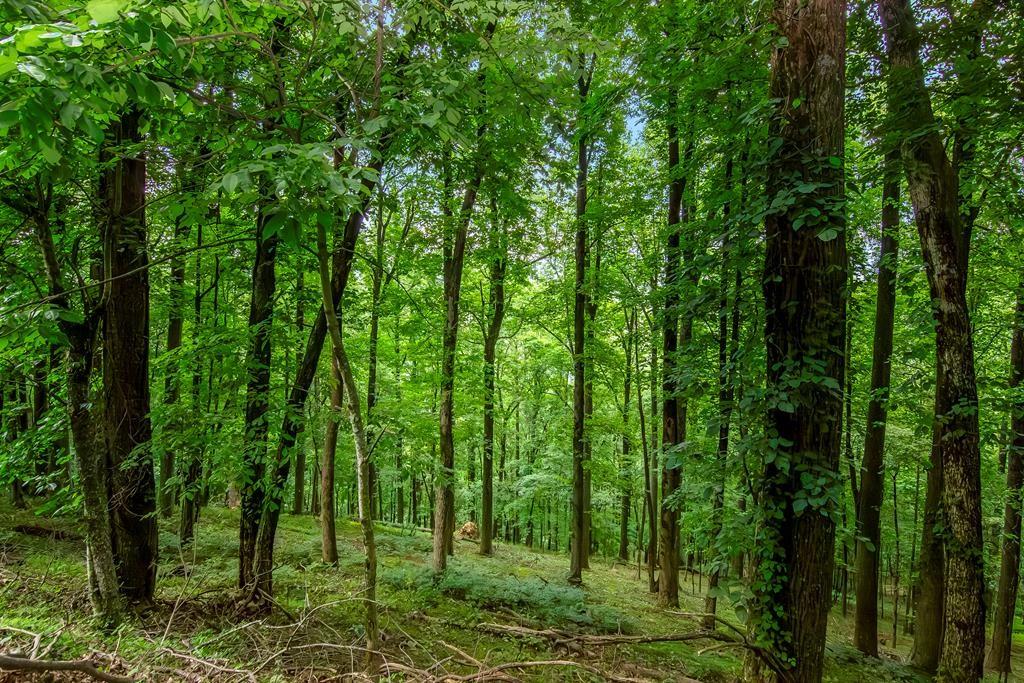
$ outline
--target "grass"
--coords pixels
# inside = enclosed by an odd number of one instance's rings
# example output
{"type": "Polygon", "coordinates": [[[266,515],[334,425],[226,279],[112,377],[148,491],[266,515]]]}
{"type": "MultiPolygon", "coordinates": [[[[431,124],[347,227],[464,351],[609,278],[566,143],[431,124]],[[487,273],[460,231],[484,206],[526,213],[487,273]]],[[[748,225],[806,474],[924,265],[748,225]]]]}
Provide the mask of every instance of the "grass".
{"type": "MultiPolygon", "coordinates": [[[[50,658],[89,657],[112,670],[150,680],[233,681],[255,679],[261,681],[328,681],[360,668],[362,555],[358,524],[339,519],[339,567],[321,564],[318,524],[308,516],[281,517],[274,579],[276,608],[270,617],[245,613],[235,592],[238,511],[215,507],[204,511],[195,545],[185,553],[179,552],[172,524],[161,522],[161,561],[156,602],[115,632],[105,632],[90,621],[81,541],[41,538],[11,531],[17,524],[36,524],[77,532],[74,520],[44,518],[0,508],[0,634],[0,652],[32,649],[33,638],[12,628],[42,635],[38,649],[48,648],[50,658]]],[[[658,609],[637,569],[594,557],[582,589],[565,583],[566,556],[498,543],[493,557],[479,557],[473,541],[456,541],[456,553],[445,576],[436,582],[429,569],[430,537],[425,533],[380,525],[377,529],[383,649],[388,660],[423,670],[436,665],[434,673],[470,674],[477,668],[465,665],[459,651],[489,665],[506,662],[573,657],[589,666],[621,676],[654,681],[700,680],[712,683],[738,680],[742,671],[741,653],[731,647],[701,654],[713,641],[622,645],[583,652],[553,652],[541,641],[491,634],[478,627],[483,623],[516,624],[600,634],[660,634],[696,631],[694,620],[658,609]]],[[[924,679],[900,663],[906,656],[911,637],[902,635],[895,649],[888,645],[884,660],[866,660],[849,646],[852,624],[835,610],[830,625],[826,680],[841,683],[866,680],[912,682],[924,679]]],[[[564,666],[508,672],[527,680],[598,680],[598,676],[564,666]]],[[[704,595],[685,572],[682,578],[680,612],[700,612],[704,595]]],[[[0,682],[33,680],[21,674],[0,674],[0,682]]],[[[50,681],[83,680],[70,676],[50,681]]]]}

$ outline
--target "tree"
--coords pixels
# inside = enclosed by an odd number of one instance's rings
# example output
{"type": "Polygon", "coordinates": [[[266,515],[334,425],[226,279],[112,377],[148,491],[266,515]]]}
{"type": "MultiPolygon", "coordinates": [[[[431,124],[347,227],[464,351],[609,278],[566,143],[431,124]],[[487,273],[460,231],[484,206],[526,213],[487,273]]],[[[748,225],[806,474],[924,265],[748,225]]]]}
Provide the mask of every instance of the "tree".
{"type": "Polygon", "coordinates": [[[153,598],[158,557],[158,534],[155,516],[156,496],[151,446],[149,378],[149,286],[145,215],[146,197],[146,165],[144,153],[140,151],[142,114],[136,107],[123,112],[108,130],[108,146],[101,151],[100,189],[105,213],[104,236],[105,290],[102,304],[103,330],[104,429],[113,496],[110,496],[113,549],[122,594],[129,600],[147,602],[153,598]]]}
{"type": "Polygon", "coordinates": [[[886,51],[890,70],[888,96],[896,130],[903,140],[902,158],[923,252],[934,309],[936,329],[936,359],[935,420],[942,479],[942,500],[949,537],[944,544],[947,567],[945,582],[945,613],[939,674],[941,680],[972,680],[982,676],[984,649],[984,581],[981,522],[980,461],[976,386],[973,344],[966,293],[969,240],[961,221],[958,182],[937,131],[920,57],[917,30],[912,10],[906,0],[880,0],[878,5],[886,40],[886,51]]]}
{"type": "Polygon", "coordinates": [[[1012,629],[1020,572],[1021,490],[1024,480],[1024,404],[1019,393],[1024,377],[1024,278],[1018,286],[1010,355],[1011,365],[1009,384],[1010,390],[1018,393],[1011,398],[1011,442],[1007,447],[1006,485],[1007,489],[1001,549],[1001,563],[992,640],[985,664],[988,669],[1009,674],[1012,637],[1012,629]]]}
{"type": "Polygon", "coordinates": [[[883,172],[884,182],[880,231],[881,236],[878,266],[877,298],[872,359],[871,392],[868,413],[857,518],[859,529],[856,554],[857,599],[856,603],[855,644],[864,654],[878,656],[877,616],[878,596],[878,548],[880,544],[880,512],[884,482],[884,443],[891,369],[895,299],[896,262],[898,249],[899,199],[898,150],[885,153],[883,172]]]}
{"type": "Polygon", "coordinates": [[[846,325],[844,315],[847,259],[843,175],[844,138],[845,42],[845,3],[821,0],[806,3],[776,0],[772,17],[780,37],[772,54],[770,94],[776,108],[770,124],[771,155],[768,159],[765,274],[767,389],[767,449],[759,499],[763,509],[757,552],[759,577],[754,587],[758,603],[758,637],[784,660],[793,681],[821,681],[831,592],[840,442],[846,325]]]}

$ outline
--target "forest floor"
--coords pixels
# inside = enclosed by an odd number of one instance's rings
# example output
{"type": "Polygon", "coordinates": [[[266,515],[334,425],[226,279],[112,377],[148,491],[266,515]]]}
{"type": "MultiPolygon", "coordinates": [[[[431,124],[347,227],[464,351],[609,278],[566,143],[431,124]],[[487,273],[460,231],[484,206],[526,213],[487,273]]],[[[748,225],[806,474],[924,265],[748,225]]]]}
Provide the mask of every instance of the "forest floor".
{"type": "MultiPolygon", "coordinates": [[[[161,563],[156,604],[114,632],[102,632],[90,621],[80,528],[75,520],[45,518],[0,507],[0,652],[49,659],[90,659],[101,668],[142,681],[348,681],[347,672],[360,670],[362,552],[357,523],[339,519],[339,567],[321,564],[318,523],[308,515],[281,517],[274,580],[276,606],[271,615],[259,617],[240,611],[235,590],[238,512],[215,507],[204,510],[195,546],[182,556],[170,520],[161,524],[161,563]]],[[[377,531],[384,660],[423,673],[423,677],[398,672],[391,680],[553,680],[735,681],[742,670],[742,651],[713,640],[596,646],[592,643],[554,647],[543,638],[501,632],[495,625],[532,629],[556,629],[581,634],[683,634],[700,630],[697,620],[657,608],[638,569],[595,557],[582,589],[567,586],[565,555],[498,543],[493,557],[479,557],[474,541],[459,540],[445,580],[435,584],[429,569],[431,538],[423,532],[379,525],[377,531]],[[546,664],[504,669],[488,678],[479,674],[507,662],[572,661],[583,666],[546,664]]],[[[924,681],[901,662],[911,638],[903,635],[896,651],[887,646],[883,661],[865,661],[849,646],[852,623],[834,611],[829,630],[826,681],[924,681]]],[[[680,612],[701,612],[704,597],[684,571],[680,612]]],[[[0,672],[0,681],[87,681],[81,673],[48,677],[0,672]]],[[[1024,662],[1017,653],[1014,668],[1024,672],[1024,662]]],[[[1019,648],[1024,652],[1024,635],[1017,634],[1019,648]]]]}

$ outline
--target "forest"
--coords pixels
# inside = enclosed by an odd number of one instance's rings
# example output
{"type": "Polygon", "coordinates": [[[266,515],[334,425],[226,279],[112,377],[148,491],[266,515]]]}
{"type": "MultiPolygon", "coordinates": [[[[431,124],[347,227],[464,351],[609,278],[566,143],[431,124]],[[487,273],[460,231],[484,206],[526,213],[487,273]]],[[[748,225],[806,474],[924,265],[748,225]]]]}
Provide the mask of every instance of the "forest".
{"type": "Polygon", "coordinates": [[[1024,669],[1024,605],[1019,601],[1024,438],[1024,3],[989,0],[0,0],[0,682],[640,681],[793,683],[1010,681],[1024,669]]]}

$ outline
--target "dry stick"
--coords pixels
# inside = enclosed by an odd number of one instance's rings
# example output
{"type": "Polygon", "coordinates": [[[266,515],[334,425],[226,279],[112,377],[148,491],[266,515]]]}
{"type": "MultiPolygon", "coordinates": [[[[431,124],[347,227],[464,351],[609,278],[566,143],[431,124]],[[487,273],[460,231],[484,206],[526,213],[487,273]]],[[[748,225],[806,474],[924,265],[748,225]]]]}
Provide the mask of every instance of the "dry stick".
{"type": "Polygon", "coordinates": [[[54,660],[27,659],[0,654],[0,670],[44,672],[53,671],[75,671],[108,683],[135,683],[136,679],[107,673],[97,668],[91,661],[85,660],[66,661],[54,660]]]}
{"type": "Polygon", "coordinates": [[[510,669],[517,669],[547,666],[562,666],[578,668],[600,677],[604,680],[613,681],[619,683],[638,683],[639,679],[615,676],[598,668],[572,660],[538,660],[536,661],[512,662],[497,665],[474,674],[462,676],[454,676],[450,675],[438,680],[457,681],[465,682],[485,680],[510,669]]]}
{"type": "Polygon", "coordinates": [[[236,669],[220,665],[212,661],[203,659],[165,647],[162,647],[157,651],[165,654],[206,667],[210,669],[224,673],[236,674],[244,676],[255,683],[256,679],[254,673],[248,670],[236,669]]]}

